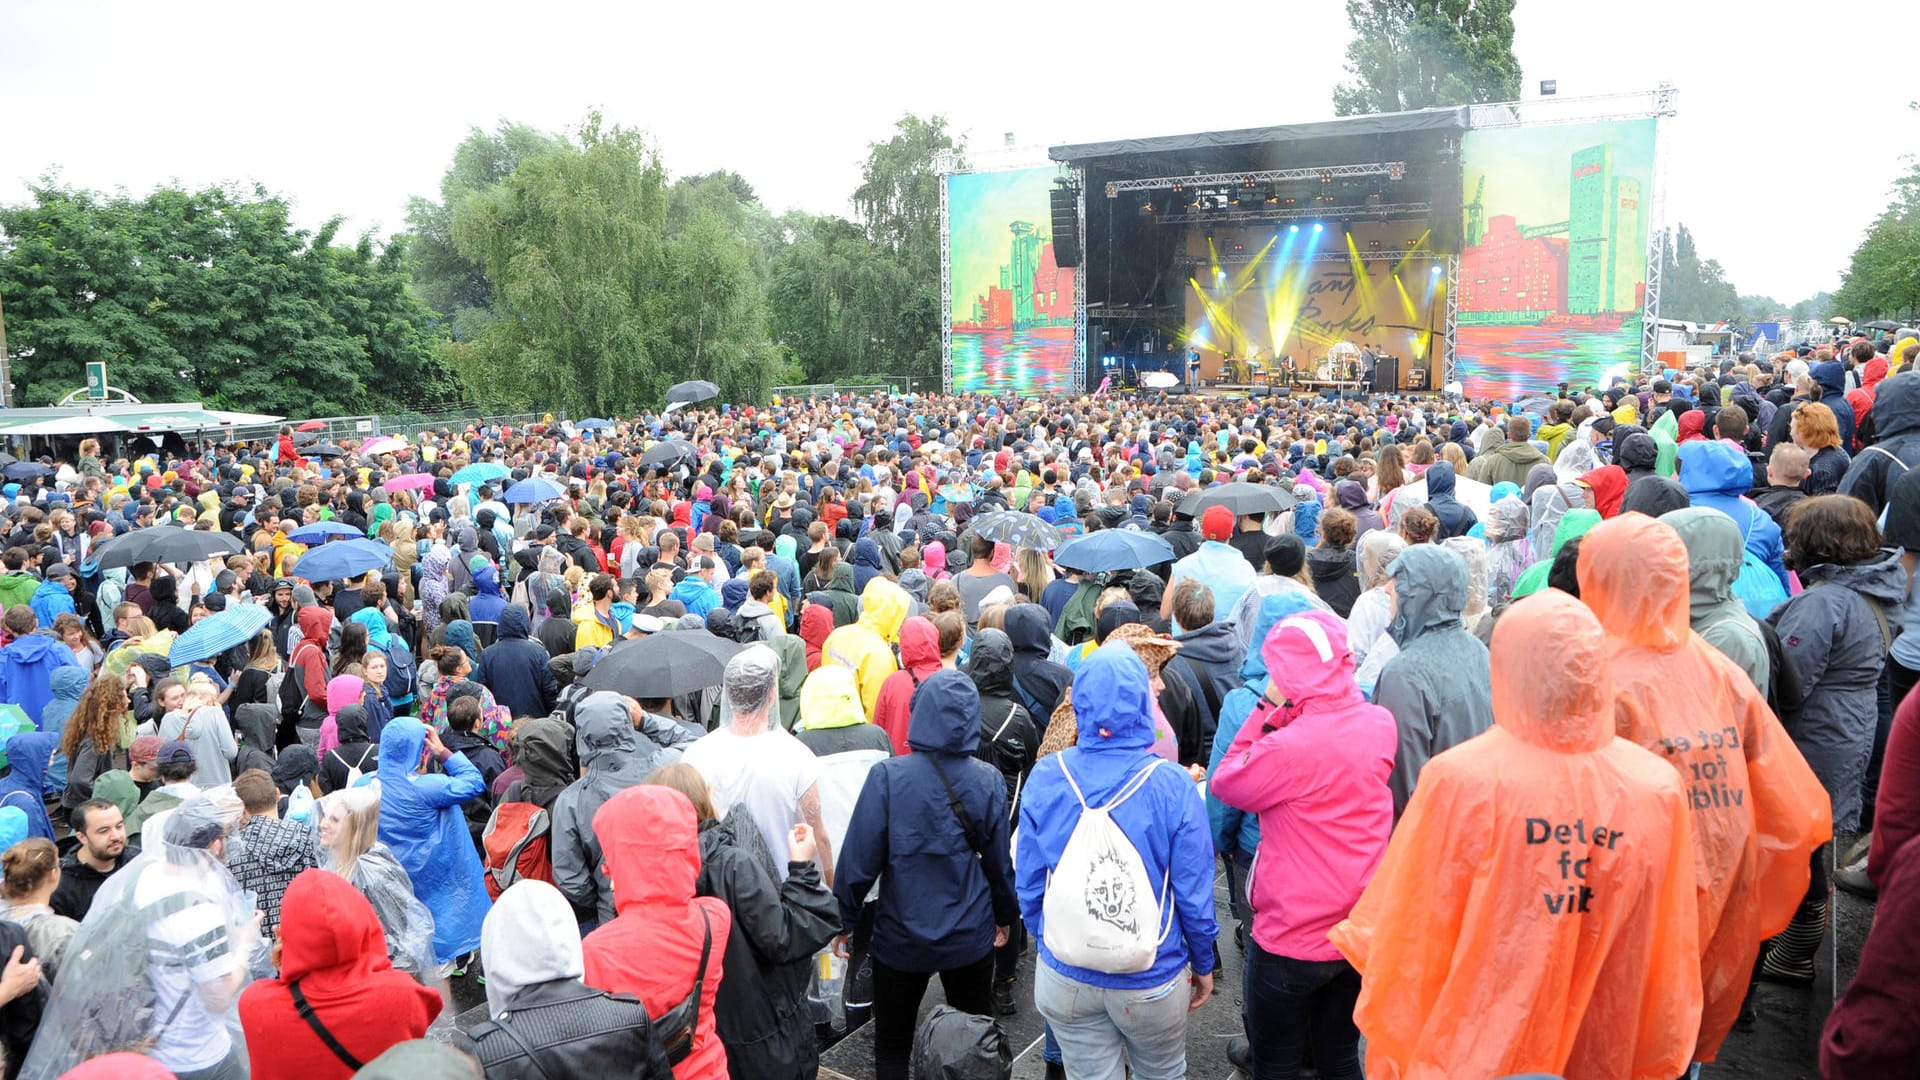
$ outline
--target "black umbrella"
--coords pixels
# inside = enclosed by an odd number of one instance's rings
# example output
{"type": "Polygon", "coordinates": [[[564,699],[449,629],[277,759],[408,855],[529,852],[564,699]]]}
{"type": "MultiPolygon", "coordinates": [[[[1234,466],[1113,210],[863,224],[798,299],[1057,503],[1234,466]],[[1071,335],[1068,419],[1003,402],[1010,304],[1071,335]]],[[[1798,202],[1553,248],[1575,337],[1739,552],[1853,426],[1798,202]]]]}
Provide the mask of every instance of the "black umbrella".
{"type": "Polygon", "coordinates": [[[158,562],[182,564],[242,553],[245,548],[238,537],[230,533],[185,528],[175,525],[157,525],[110,539],[99,546],[89,561],[93,566],[102,569],[131,566],[141,562],[158,562]]]}
{"type": "Polygon", "coordinates": [[[1224,506],[1238,516],[1255,516],[1266,513],[1290,510],[1297,503],[1291,492],[1274,486],[1244,482],[1235,482],[1205,490],[1189,496],[1180,505],[1181,512],[1197,518],[1208,508],[1217,505],[1224,506]]]}
{"type": "Polygon", "coordinates": [[[1051,551],[1061,544],[1061,535],[1056,528],[1033,514],[1016,511],[995,511],[974,518],[968,531],[976,535],[1020,549],[1051,551]]]}
{"type": "Polygon", "coordinates": [[[11,481],[24,482],[53,475],[55,470],[49,466],[33,461],[16,461],[0,469],[0,475],[11,481]]]}
{"type": "Polygon", "coordinates": [[[659,632],[640,639],[618,642],[596,663],[582,683],[588,689],[614,691],[642,700],[667,698],[720,685],[726,664],[743,646],[700,630],[659,632]]]}
{"type": "Polygon", "coordinates": [[[5,466],[14,464],[18,460],[14,455],[0,450],[0,466],[5,466]]]}
{"type": "Polygon", "coordinates": [[[678,402],[693,403],[710,399],[719,396],[720,388],[712,382],[701,380],[694,380],[676,384],[670,387],[666,395],[666,400],[669,404],[678,402]]]}
{"type": "Polygon", "coordinates": [[[345,456],[346,452],[343,448],[331,443],[323,443],[301,450],[304,454],[321,458],[345,456]]]}
{"type": "Polygon", "coordinates": [[[690,462],[698,460],[700,453],[698,447],[686,441],[677,439],[669,439],[647,449],[640,457],[640,466],[650,468],[658,468],[671,466],[685,461],[690,462]]]}

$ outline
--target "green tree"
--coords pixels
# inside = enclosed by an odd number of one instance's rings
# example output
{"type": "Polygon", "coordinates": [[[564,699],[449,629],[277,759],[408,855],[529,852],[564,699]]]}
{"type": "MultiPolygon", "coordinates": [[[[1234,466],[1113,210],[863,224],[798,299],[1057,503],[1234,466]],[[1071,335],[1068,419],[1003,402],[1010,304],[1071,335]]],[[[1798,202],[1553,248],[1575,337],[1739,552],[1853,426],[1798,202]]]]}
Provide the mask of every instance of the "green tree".
{"type": "Polygon", "coordinates": [[[1830,310],[1860,321],[1887,318],[1909,319],[1920,313],[1920,160],[1909,160],[1909,171],[1895,181],[1892,202],[1874,221],[1852,255],[1839,290],[1831,298],[1830,310]]]}
{"type": "Polygon", "coordinates": [[[429,307],[449,317],[455,337],[465,337],[491,316],[492,287],[482,265],[459,254],[451,230],[456,206],[465,197],[489,191],[513,172],[523,160],[560,150],[566,140],[526,125],[501,120],[492,134],[474,127],[454,151],[453,160],[442,178],[438,202],[417,196],[409,198],[406,216],[411,236],[407,258],[416,289],[429,307]]]}
{"type": "Polygon", "coordinates": [[[454,211],[453,236],[458,253],[482,266],[492,285],[492,317],[471,340],[457,342],[446,351],[473,395],[490,405],[549,405],[578,412],[622,412],[659,404],[668,385],[692,377],[711,378],[737,400],[764,395],[775,356],[766,332],[764,289],[754,267],[756,254],[719,201],[693,193],[678,229],[670,221],[673,198],[659,154],[638,131],[604,126],[596,113],[564,148],[525,160],[493,189],[464,197],[454,211]]]}
{"type": "Polygon", "coordinates": [[[1412,110],[1426,107],[1513,100],[1519,96],[1521,68],[1512,50],[1514,0],[1347,0],[1347,15],[1355,35],[1347,50],[1347,70],[1354,79],[1335,88],[1333,97],[1337,116],[1412,110]]]}
{"type": "Polygon", "coordinates": [[[1701,258],[1691,234],[1685,224],[1680,224],[1669,237],[1662,250],[1663,266],[1659,312],[1662,318],[1702,322],[1711,322],[1741,317],[1742,303],[1735,285],[1725,279],[1725,273],[1717,260],[1701,258]]]}
{"type": "Polygon", "coordinates": [[[21,404],[44,404],[80,385],[86,361],[106,360],[112,383],[150,401],[193,397],[236,409],[306,415],[355,412],[391,404],[412,404],[446,386],[435,360],[429,314],[406,288],[401,241],[379,245],[367,236],[351,247],[336,247],[337,219],[312,234],[290,227],[286,203],[259,188],[214,187],[195,192],[164,186],[142,199],[64,188],[49,179],[31,189],[31,202],[0,208],[0,289],[8,319],[8,345],[21,404]]]}
{"type": "MultiPolygon", "coordinates": [[[[871,145],[852,203],[876,256],[891,262],[891,267],[868,266],[863,273],[888,279],[900,288],[882,295],[862,288],[851,299],[857,310],[851,316],[867,328],[871,352],[881,359],[881,370],[895,374],[932,374],[938,370],[940,322],[940,180],[934,162],[944,154],[960,155],[964,149],[948,129],[945,117],[920,118],[909,114],[896,123],[893,137],[871,145]]],[[[858,373],[860,367],[837,367],[836,373],[858,373]]]]}

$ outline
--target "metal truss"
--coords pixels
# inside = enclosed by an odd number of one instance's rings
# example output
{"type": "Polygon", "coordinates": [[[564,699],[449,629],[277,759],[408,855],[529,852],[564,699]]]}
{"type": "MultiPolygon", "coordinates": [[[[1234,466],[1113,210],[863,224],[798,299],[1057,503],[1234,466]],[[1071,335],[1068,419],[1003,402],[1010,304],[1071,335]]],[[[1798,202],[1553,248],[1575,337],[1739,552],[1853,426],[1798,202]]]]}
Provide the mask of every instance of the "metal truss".
{"type": "Polygon", "coordinates": [[[1405,161],[1364,163],[1304,168],[1204,174],[1110,181],[1105,185],[1107,197],[1111,199],[1124,192],[1157,190],[1184,187],[1189,188],[1321,180],[1328,181],[1340,178],[1384,175],[1393,180],[1401,180],[1406,168],[1405,161]]]}
{"type": "Polygon", "coordinates": [[[1085,269],[1088,259],[1087,215],[1086,210],[1085,169],[1075,167],[1070,173],[1076,193],[1076,205],[1079,257],[1075,270],[1074,293],[1074,340],[1070,381],[1075,393],[1082,393],[1088,391],[1088,318],[1086,293],[1087,275],[1085,269]]]}
{"type": "Polygon", "coordinates": [[[1207,223],[1230,224],[1317,219],[1342,220],[1399,218],[1425,218],[1432,214],[1432,206],[1425,202],[1366,205],[1306,207],[1291,207],[1251,210],[1191,210],[1157,216],[1160,224],[1200,224],[1207,223]]]}
{"type": "Polygon", "coordinates": [[[1448,255],[1446,265],[1445,309],[1442,360],[1442,377],[1438,387],[1429,386],[1430,391],[1443,389],[1455,380],[1455,353],[1458,315],[1457,290],[1461,260],[1458,255],[1448,255]]]}
{"type": "Polygon", "coordinates": [[[943,392],[950,395],[953,391],[951,258],[949,227],[949,177],[952,173],[953,157],[944,152],[936,163],[936,170],[939,174],[939,212],[941,307],[941,371],[943,392]]]}
{"type": "Polygon", "coordinates": [[[1649,237],[1642,318],[1641,372],[1653,372],[1658,366],[1658,322],[1663,278],[1668,147],[1669,137],[1667,117],[1672,116],[1678,92],[1671,84],[1663,84],[1657,92],[1668,111],[1660,113],[1656,121],[1652,206],[1649,210],[1649,237]]]}
{"type": "Polygon", "coordinates": [[[1519,101],[1469,105],[1469,129],[1591,122],[1673,116],[1677,110],[1677,89],[1670,83],[1662,83],[1653,90],[1612,94],[1570,97],[1548,96],[1519,101]]]}
{"type": "MultiPolygon", "coordinates": [[[[1376,249],[1356,252],[1343,250],[1320,252],[1292,261],[1309,262],[1347,262],[1357,257],[1362,263],[1391,262],[1418,259],[1439,259],[1442,253],[1423,249],[1376,249]]],[[[1218,258],[1183,256],[1174,260],[1174,266],[1206,266],[1216,262],[1221,266],[1249,264],[1258,261],[1263,257],[1261,251],[1221,253],[1218,258]]]]}

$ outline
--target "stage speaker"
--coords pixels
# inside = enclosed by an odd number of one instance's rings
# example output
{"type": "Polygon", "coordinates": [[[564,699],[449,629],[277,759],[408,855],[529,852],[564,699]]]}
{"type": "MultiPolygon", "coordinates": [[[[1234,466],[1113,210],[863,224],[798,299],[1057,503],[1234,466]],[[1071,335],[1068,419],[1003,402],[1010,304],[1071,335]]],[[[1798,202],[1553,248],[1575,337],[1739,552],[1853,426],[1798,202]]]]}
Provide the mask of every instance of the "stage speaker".
{"type": "Polygon", "coordinates": [[[1371,390],[1376,393],[1390,393],[1397,392],[1399,388],[1399,357],[1379,356],[1376,360],[1371,390]]]}
{"type": "Polygon", "coordinates": [[[1077,267],[1080,261],[1081,248],[1078,218],[1078,190],[1065,186],[1055,186],[1050,190],[1052,236],[1056,265],[1065,268],[1077,267]]]}

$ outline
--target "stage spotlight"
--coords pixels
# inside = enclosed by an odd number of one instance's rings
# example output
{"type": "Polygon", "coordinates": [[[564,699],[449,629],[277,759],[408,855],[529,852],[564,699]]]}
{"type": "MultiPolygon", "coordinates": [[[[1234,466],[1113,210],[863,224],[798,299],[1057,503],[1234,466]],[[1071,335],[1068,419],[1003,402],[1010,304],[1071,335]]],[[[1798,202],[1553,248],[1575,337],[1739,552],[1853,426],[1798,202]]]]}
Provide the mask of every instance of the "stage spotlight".
{"type": "Polygon", "coordinates": [[[1216,281],[1224,282],[1227,276],[1225,269],[1216,269],[1215,274],[1216,281]]]}
{"type": "Polygon", "coordinates": [[[1370,240],[1369,245],[1370,249],[1377,250],[1381,248],[1381,242],[1378,240],[1370,240]]]}
{"type": "Polygon", "coordinates": [[[1299,232],[1299,227],[1297,224],[1289,225],[1289,231],[1293,233],[1299,232]]]}
{"type": "Polygon", "coordinates": [[[1430,274],[1433,276],[1439,276],[1442,272],[1442,267],[1437,264],[1431,267],[1430,274]]]}
{"type": "Polygon", "coordinates": [[[1323,232],[1324,226],[1322,223],[1315,223],[1313,226],[1313,232],[1318,233],[1323,232]]]}

